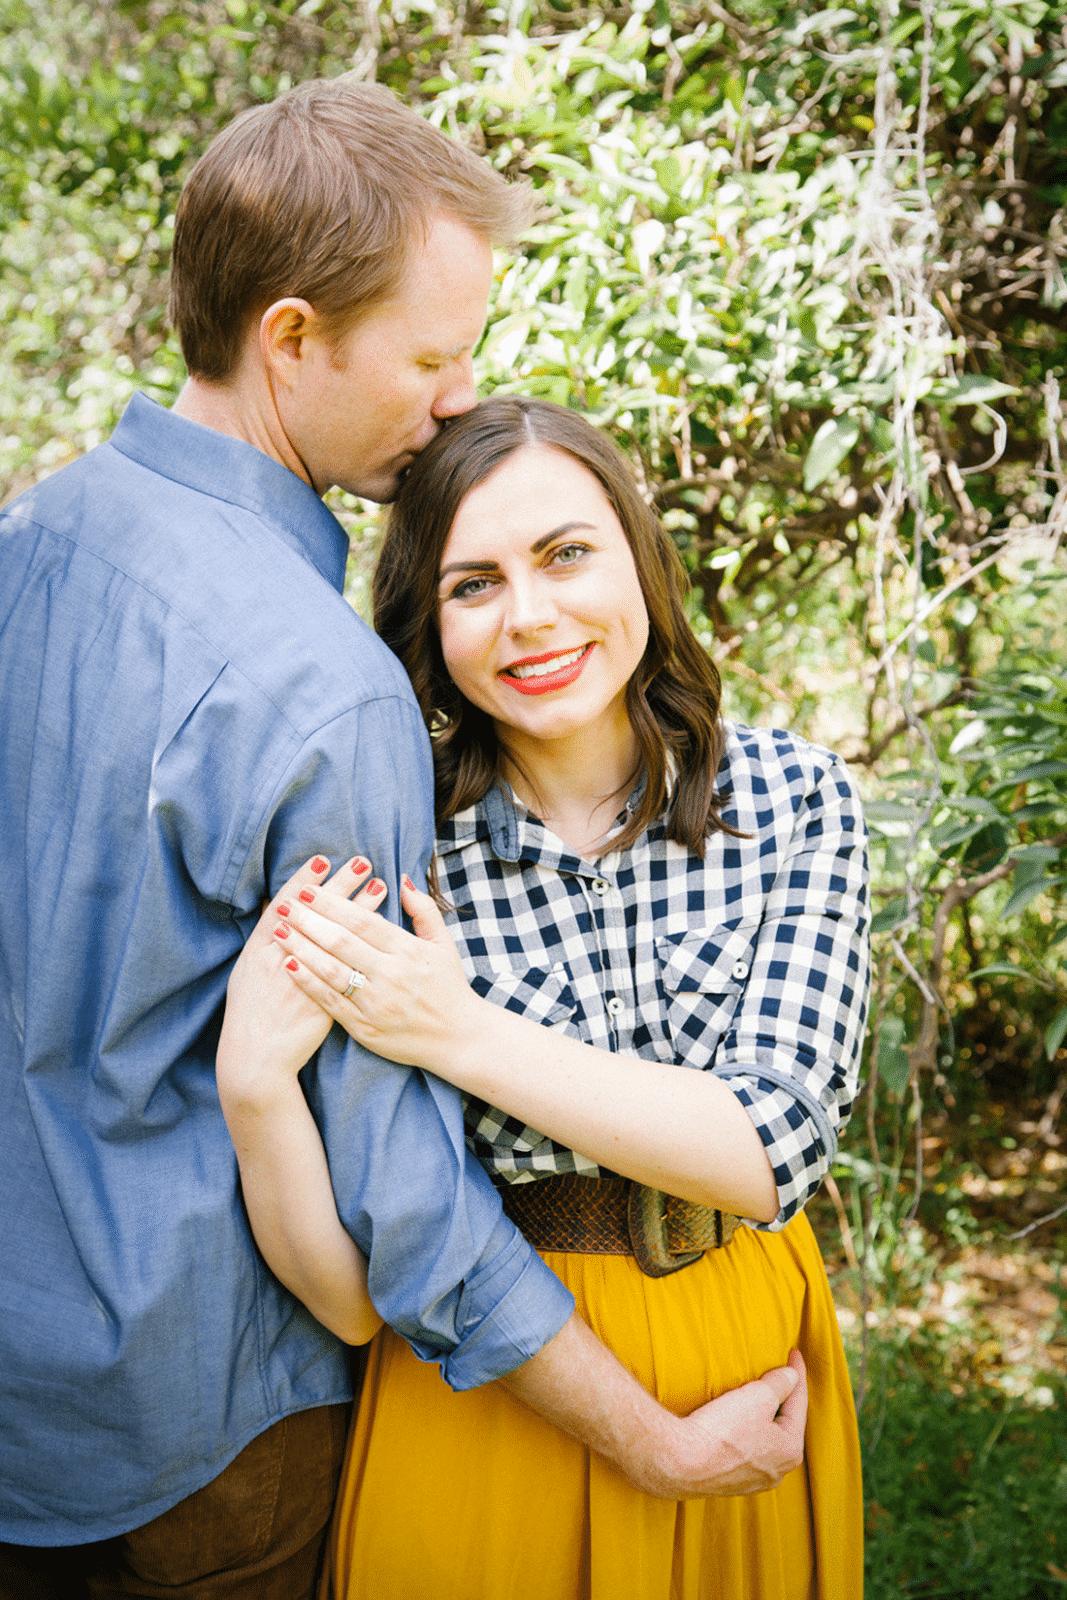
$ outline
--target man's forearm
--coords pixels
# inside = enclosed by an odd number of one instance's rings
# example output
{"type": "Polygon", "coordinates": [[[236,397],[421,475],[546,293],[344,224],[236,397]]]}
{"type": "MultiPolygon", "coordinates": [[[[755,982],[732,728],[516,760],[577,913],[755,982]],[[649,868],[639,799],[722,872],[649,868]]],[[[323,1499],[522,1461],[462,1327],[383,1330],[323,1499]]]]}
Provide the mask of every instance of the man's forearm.
{"type": "Polygon", "coordinates": [[[554,1339],[530,1360],[500,1381],[518,1398],[617,1467],[638,1488],[663,1498],[678,1499],[757,1492],[774,1486],[802,1461],[807,1399],[802,1360],[794,1353],[788,1369],[778,1369],[705,1405],[684,1419],[660,1406],[575,1314],[554,1339]]]}

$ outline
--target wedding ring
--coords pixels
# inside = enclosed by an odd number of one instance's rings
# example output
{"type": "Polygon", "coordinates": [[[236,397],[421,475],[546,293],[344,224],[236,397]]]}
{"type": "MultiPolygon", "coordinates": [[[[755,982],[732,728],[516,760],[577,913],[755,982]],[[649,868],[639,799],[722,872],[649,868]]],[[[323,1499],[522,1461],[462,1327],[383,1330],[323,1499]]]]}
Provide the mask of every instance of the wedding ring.
{"type": "Polygon", "coordinates": [[[367,980],[365,975],[357,969],[352,969],[350,980],[347,987],[342,992],[342,997],[346,998],[350,998],[355,991],[363,987],[367,980]]]}

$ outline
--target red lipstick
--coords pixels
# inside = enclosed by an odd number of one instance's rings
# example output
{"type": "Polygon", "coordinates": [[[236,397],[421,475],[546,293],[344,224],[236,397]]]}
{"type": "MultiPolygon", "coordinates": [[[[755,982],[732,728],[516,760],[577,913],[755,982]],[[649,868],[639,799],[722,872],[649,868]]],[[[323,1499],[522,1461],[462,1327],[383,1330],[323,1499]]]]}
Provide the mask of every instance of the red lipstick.
{"type": "MultiPolygon", "coordinates": [[[[506,669],[499,674],[500,678],[511,687],[525,695],[538,695],[552,692],[567,686],[576,680],[583,670],[593,647],[590,643],[583,650],[578,659],[551,673],[520,678],[511,675],[511,669],[506,669]]],[[[512,664],[512,667],[534,665],[550,660],[559,655],[569,653],[557,650],[525,658],[512,664]]]]}

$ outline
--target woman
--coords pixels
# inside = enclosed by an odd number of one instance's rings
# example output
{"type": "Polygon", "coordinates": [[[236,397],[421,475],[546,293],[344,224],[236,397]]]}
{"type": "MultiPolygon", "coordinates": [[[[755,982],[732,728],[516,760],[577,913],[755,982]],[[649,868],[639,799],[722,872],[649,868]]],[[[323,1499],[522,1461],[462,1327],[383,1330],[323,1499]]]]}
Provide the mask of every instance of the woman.
{"type": "Polygon", "coordinates": [[[375,581],[375,624],[406,666],[435,739],[439,896],[455,913],[447,928],[433,901],[404,885],[415,936],[325,895],[291,907],[278,927],[294,983],[372,1050],[445,1076],[464,1092],[469,1140],[500,1186],[507,1209],[569,1287],[594,1330],[669,1409],[682,1412],[765,1371],[798,1345],[808,1366],[810,1401],[805,1465],[765,1494],[673,1504],[643,1494],[495,1386],[454,1395],[386,1328],[375,1338],[339,1501],[331,1555],[334,1593],[348,1597],[700,1600],[852,1600],[862,1592],[860,1467],[851,1394],[824,1269],[801,1208],[825,1173],[852,1100],[868,988],[864,834],[853,789],[837,758],[790,735],[722,726],[717,673],[685,623],[682,567],[616,449],[575,413],[530,399],[496,398],[452,423],[412,466],[391,517],[375,581]]]}

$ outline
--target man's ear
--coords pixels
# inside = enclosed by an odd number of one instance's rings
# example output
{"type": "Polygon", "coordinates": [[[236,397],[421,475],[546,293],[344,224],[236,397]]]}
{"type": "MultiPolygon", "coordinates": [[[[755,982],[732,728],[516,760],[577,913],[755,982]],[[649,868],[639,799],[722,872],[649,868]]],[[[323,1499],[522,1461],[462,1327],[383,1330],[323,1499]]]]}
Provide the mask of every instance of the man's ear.
{"type": "Polygon", "coordinates": [[[302,298],[288,297],[272,303],[262,315],[259,326],[260,351],[265,364],[276,380],[290,387],[298,378],[301,362],[306,361],[316,337],[318,319],[312,305],[302,298]]]}

